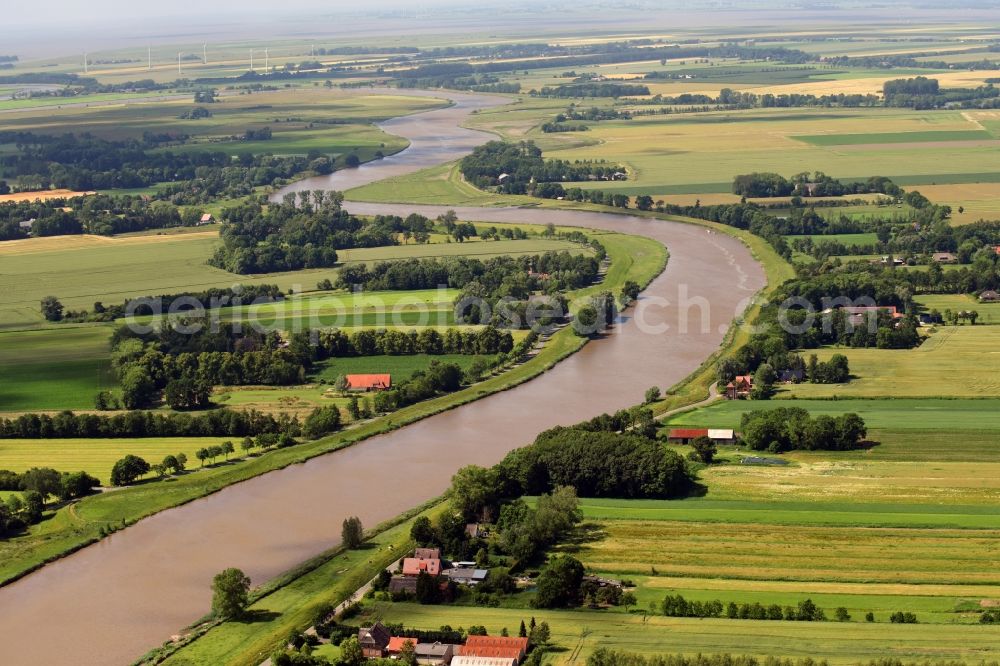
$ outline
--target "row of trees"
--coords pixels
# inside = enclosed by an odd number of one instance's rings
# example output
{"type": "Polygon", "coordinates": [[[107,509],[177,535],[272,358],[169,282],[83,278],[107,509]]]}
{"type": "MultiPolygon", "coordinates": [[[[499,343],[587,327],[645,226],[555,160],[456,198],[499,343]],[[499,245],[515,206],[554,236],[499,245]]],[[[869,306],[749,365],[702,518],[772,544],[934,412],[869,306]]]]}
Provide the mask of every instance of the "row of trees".
{"type": "Polygon", "coordinates": [[[589,285],[596,279],[605,248],[593,245],[596,257],[562,251],[552,251],[537,255],[516,257],[504,256],[482,259],[467,257],[412,259],[390,262],[380,262],[373,265],[357,264],[346,266],[339,272],[338,285],[347,288],[361,288],[374,291],[432,289],[445,285],[493,301],[507,296],[522,301],[536,291],[551,293],[576,289],[589,285]]]}
{"type": "Polygon", "coordinates": [[[278,417],[253,410],[238,411],[225,408],[197,415],[132,411],[115,415],[93,414],[76,414],[70,411],[64,411],[54,415],[31,413],[0,419],[0,437],[14,439],[118,438],[240,436],[287,433],[295,437],[302,431],[297,417],[282,413],[278,417]]]}
{"type": "Polygon", "coordinates": [[[766,172],[755,172],[748,174],[737,175],[733,181],[732,190],[734,194],[749,197],[781,197],[788,196],[811,197],[838,196],[871,193],[885,194],[894,197],[903,196],[903,191],[887,177],[871,177],[866,180],[845,183],[820,172],[813,173],[803,172],[788,179],[776,173],[766,172]]]}
{"type": "Polygon", "coordinates": [[[738,604],[732,602],[725,604],[718,599],[708,601],[688,600],[679,594],[666,596],[660,605],[660,610],[664,616],[675,617],[715,618],[767,620],[804,621],[826,621],[826,613],[808,598],[800,602],[796,607],[788,606],[783,607],[777,604],[765,606],[758,602],[738,604]]]}

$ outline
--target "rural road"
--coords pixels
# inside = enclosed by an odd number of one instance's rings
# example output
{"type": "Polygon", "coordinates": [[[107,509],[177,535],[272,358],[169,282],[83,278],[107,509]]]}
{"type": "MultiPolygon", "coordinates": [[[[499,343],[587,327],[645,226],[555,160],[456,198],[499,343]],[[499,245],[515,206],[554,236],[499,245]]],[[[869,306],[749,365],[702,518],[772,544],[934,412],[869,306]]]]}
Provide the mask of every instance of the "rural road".
{"type": "MultiPolygon", "coordinates": [[[[457,208],[459,218],[473,221],[567,225],[646,236],[670,248],[668,267],[620,317],[611,331],[534,380],[339,451],[231,486],[205,498],[157,514],[1,589],[0,608],[6,609],[0,628],[0,663],[81,666],[128,663],[202,615],[209,608],[211,576],[227,567],[241,567],[257,585],[339,542],[342,519],[355,515],[372,526],[442,493],[456,470],[468,464],[491,465],[547,428],[573,423],[640,403],[647,386],[672,386],[697,368],[721,343],[730,324],[765,283],[764,272],[744,244],[725,234],[709,234],[700,226],[623,215],[559,210],[457,208]]],[[[472,110],[504,102],[494,97],[449,93],[421,93],[448,96],[457,103],[450,107],[390,121],[385,127],[413,141],[410,149],[364,168],[323,178],[323,187],[338,189],[357,184],[360,172],[370,181],[456,158],[491,136],[458,127],[472,110]]],[[[441,207],[351,204],[350,211],[437,214],[441,207]]]]}

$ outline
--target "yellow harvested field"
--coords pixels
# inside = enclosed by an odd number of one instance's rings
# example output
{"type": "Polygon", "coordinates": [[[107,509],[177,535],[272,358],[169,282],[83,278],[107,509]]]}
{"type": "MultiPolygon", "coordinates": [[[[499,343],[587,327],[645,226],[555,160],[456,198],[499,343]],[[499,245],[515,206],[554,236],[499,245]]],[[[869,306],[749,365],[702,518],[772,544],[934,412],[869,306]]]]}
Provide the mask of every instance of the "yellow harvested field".
{"type": "Polygon", "coordinates": [[[915,186],[919,191],[935,203],[949,205],[953,208],[952,219],[953,224],[965,224],[974,222],[984,219],[1000,219],[1000,183],[970,183],[966,184],[930,185],[915,186]],[[964,208],[963,213],[958,211],[959,207],[964,208]]]}
{"type": "MultiPolygon", "coordinates": [[[[888,70],[885,76],[868,78],[816,81],[793,84],[784,84],[755,88],[753,92],[780,94],[812,94],[819,95],[842,94],[876,94],[881,93],[884,82],[899,77],[888,70]]],[[[982,71],[935,72],[934,78],[938,80],[942,88],[978,87],[985,84],[987,79],[997,76],[996,72],[982,71]]]]}
{"type": "Polygon", "coordinates": [[[0,203],[16,203],[23,202],[44,201],[56,199],[96,195],[95,191],[76,191],[65,189],[55,189],[51,190],[13,193],[0,195],[0,203]]]}
{"type": "MultiPolygon", "coordinates": [[[[162,235],[142,235],[109,237],[97,235],[74,235],[42,237],[16,240],[0,243],[0,256],[10,256],[101,247],[114,247],[144,245],[162,242],[178,242],[178,234],[164,234],[162,235]]],[[[209,240],[218,237],[218,230],[184,234],[182,240],[209,240]]]]}

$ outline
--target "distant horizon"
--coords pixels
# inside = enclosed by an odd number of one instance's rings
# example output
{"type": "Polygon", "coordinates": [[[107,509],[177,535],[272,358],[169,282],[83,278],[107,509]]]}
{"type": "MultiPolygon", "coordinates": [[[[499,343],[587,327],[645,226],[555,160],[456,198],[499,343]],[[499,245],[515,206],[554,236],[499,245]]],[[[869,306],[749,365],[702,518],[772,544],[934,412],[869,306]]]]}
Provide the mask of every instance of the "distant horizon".
{"type": "Polygon", "coordinates": [[[0,30],[0,55],[16,55],[25,60],[56,58],[126,49],[186,44],[256,40],[263,44],[294,40],[342,40],[355,44],[379,36],[396,39],[460,35],[470,41],[490,39],[514,40],[599,29],[606,33],[609,27],[626,33],[679,32],[709,24],[722,28],[757,30],[771,26],[801,25],[819,17],[841,25],[862,24],[866,17],[893,11],[890,6],[918,5],[895,18],[902,24],[917,16],[953,25],[1000,17],[1000,8],[978,0],[958,0],[947,6],[916,0],[893,0],[879,7],[861,6],[856,2],[819,3],[815,9],[789,0],[763,0],[747,3],[714,3],[709,0],[694,0],[685,3],[640,1],[594,3],[593,8],[614,8],[617,17],[599,16],[591,7],[558,0],[540,3],[514,2],[503,15],[484,20],[479,7],[466,0],[432,0],[415,5],[397,0],[372,0],[361,10],[338,3],[308,3],[295,6],[295,13],[275,12],[274,6],[224,0],[214,3],[207,13],[190,0],[141,15],[121,0],[100,0],[87,6],[88,12],[81,14],[76,4],[59,0],[43,19],[25,6],[9,9],[0,30]],[[550,16],[562,16],[561,22],[550,21],[550,16]],[[784,11],[790,6],[798,7],[792,12],[784,11]],[[572,6],[573,14],[563,13],[572,6]]]}

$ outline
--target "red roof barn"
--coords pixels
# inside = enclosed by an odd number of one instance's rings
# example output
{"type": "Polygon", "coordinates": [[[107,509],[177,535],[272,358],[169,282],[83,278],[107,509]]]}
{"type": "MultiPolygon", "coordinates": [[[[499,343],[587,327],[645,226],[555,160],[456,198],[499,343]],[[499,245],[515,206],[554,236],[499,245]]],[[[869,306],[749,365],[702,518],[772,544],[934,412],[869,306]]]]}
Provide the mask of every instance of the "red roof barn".
{"type": "Polygon", "coordinates": [[[348,383],[348,390],[357,391],[376,391],[391,389],[391,374],[350,374],[345,376],[348,383]]]}

